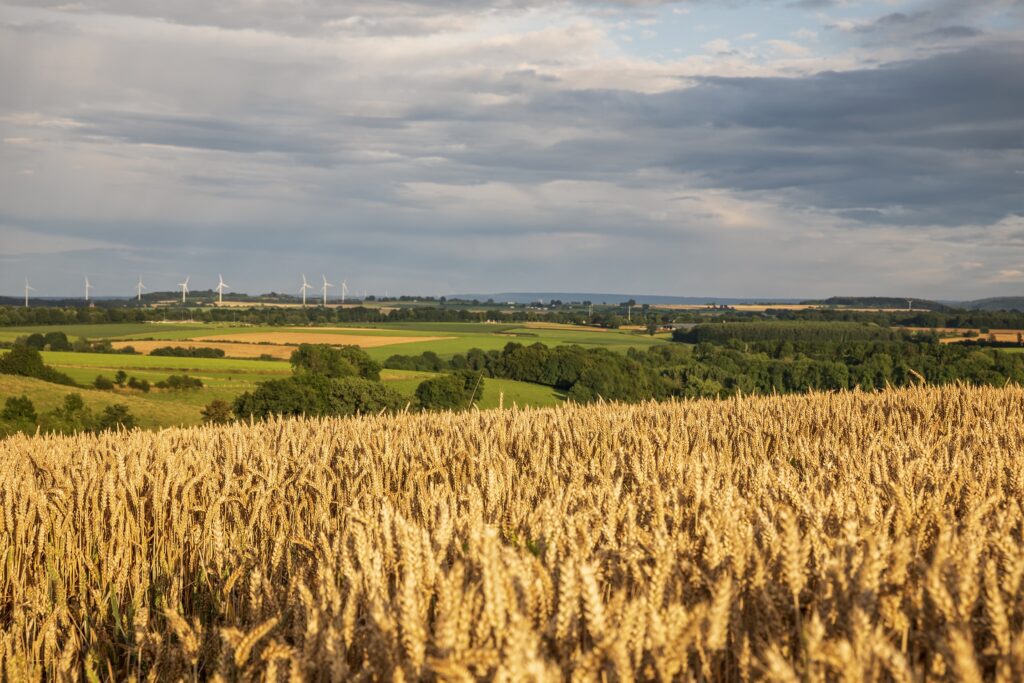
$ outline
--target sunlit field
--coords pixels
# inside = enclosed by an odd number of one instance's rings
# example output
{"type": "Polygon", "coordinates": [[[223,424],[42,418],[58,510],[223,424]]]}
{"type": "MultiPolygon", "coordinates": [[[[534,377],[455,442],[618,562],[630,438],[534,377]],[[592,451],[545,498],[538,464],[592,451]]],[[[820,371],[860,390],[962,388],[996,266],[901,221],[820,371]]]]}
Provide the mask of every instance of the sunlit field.
{"type": "Polygon", "coordinates": [[[1024,673],[1024,389],[948,388],[727,400],[305,420],[71,437],[14,437],[0,443],[0,552],[6,560],[0,582],[7,603],[0,652],[7,680],[212,678],[429,680],[512,679],[649,680],[1020,680],[1024,673]]]}

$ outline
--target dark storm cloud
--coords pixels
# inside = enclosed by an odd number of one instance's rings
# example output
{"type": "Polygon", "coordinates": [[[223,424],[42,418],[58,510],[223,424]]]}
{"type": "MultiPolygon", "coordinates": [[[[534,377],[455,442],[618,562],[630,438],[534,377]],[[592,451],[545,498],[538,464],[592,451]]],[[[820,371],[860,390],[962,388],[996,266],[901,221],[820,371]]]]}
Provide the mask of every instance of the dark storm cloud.
{"type": "Polygon", "coordinates": [[[886,221],[905,224],[992,222],[1022,209],[1022,177],[1014,172],[1024,160],[1024,50],[1011,48],[968,51],[873,69],[791,78],[708,78],[691,88],[653,95],[614,91],[549,92],[534,98],[527,113],[506,111],[505,117],[517,116],[594,131],[591,135],[547,146],[485,146],[454,156],[459,163],[494,167],[493,173],[505,176],[512,168],[543,177],[607,177],[659,166],[699,177],[704,185],[743,191],[781,191],[819,208],[845,210],[845,216],[878,218],[881,209],[893,209],[886,221]],[[630,130],[628,140],[610,133],[615,130],[630,130]]]}
{"type": "Polygon", "coordinates": [[[440,102],[412,106],[401,116],[386,119],[342,117],[289,126],[211,118],[159,116],[108,112],[81,116],[75,135],[115,139],[130,144],[157,144],[239,154],[281,153],[301,165],[369,168],[345,141],[353,138],[387,147],[393,160],[386,174],[391,182],[428,181],[462,186],[485,182],[540,183],[562,180],[628,181],[632,173],[655,168],[697,179],[697,185],[746,192],[776,192],[776,199],[831,210],[854,220],[900,224],[990,223],[1022,210],[1022,176],[1013,172],[1024,163],[1024,51],[1015,47],[970,50],[876,68],[795,78],[704,78],[692,87],[655,95],[604,90],[521,89],[531,94],[525,103],[468,109],[440,102]],[[530,144],[500,132],[526,126],[532,129],[555,127],[582,131],[570,140],[530,144]],[[427,157],[436,162],[420,169],[414,162],[427,157]]]}

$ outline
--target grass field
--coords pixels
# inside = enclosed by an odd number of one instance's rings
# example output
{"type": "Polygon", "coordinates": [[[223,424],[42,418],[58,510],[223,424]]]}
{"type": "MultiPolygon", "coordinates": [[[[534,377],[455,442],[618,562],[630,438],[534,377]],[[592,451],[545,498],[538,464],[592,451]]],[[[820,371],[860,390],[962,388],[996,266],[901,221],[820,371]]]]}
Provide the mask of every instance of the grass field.
{"type": "MultiPolygon", "coordinates": [[[[81,393],[87,405],[96,412],[113,403],[126,403],[145,428],[198,424],[201,419],[200,409],[217,398],[230,402],[241,393],[253,390],[258,382],[291,376],[291,365],[283,361],[162,357],[121,354],[87,354],[71,352],[42,352],[45,362],[71,377],[84,388],[67,387],[28,378],[0,375],[0,405],[9,396],[26,394],[41,412],[53,409],[71,392],[81,393]],[[205,386],[199,390],[165,391],[154,389],[147,393],[129,389],[99,391],[89,388],[98,374],[112,379],[118,370],[154,384],[173,374],[185,374],[202,380],[205,386]]],[[[504,379],[486,379],[483,398],[477,403],[480,408],[496,408],[503,399],[504,405],[543,407],[559,404],[564,397],[550,387],[504,379]]],[[[420,382],[437,374],[433,373],[384,369],[381,380],[411,400],[420,382]]]]}
{"type": "MultiPolygon", "coordinates": [[[[146,427],[198,424],[201,408],[216,399],[231,401],[240,394],[253,389],[258,382],[290,375],[290,367],[286,361],[295,346],[280,344],[241,343],[237,340],[292,342],[311,341],[370,345],[365,351],[380,363],[393,354],[416,355],[430,350],[445,358],[476,348],[499,351],[511,341],[526,345],[539,342],[550,346],[572,344],[621,352],[631,348],[667,343],[664,335],[653,337],[626,331],[553,325],[470,323],[407,323],[319,327],[291,327],[190,324],[135,323],[131,324],[38,326],[0,329],[0,342],[36,332],[62,331],[70,338],[111,339],[146,352],[160,346],[192,345],[218,346],[205,338],[235,340],[224,347],[230,359],[187,358],[123,354],[88,354],[69,352],[43,352],[44,361],[88,387],[100,373],[112,380],[118,369],[154,384],[173,374],[186,374],[204,381],[201,390],[139,392],[120,388],[113,393],[81,390],[88,405],[99,409],[111,403],[125,403],[146,427]],[[265,352],[280,360],[256,360],[265,352]]],[[[550,387],[501,379],[487,379],[480,407],[558,405],[565,397],[550,387]]],[[[68,388],[31,381],[16,386],[13,379],[0,386],[0,403],[10,394],[24,392],[45,411],[60,403],[68,388]]],[[[412,397],[418,384],[430,374],[387,370],[381,379],[405,396],[412,397]]]]}
{"type": "Polygon", "coordinates": [[[265,422],[222,427],[64,437],[14,437],[0,442],[0,557],[0,588],[7,604],[0,638],[5,680],[707,681],[1024,681],[1024,389],[953,387],[657,403],[265,422]]]}

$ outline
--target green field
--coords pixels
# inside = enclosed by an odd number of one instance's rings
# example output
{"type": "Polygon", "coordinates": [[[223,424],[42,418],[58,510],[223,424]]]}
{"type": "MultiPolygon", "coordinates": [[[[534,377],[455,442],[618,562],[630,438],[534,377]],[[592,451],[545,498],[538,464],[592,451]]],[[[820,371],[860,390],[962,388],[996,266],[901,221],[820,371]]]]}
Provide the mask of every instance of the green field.
{"type": "MultiPolygon", "coordinates": [[[[232,402],[241,393],[253,390],[258,382],[291,376],[290,364],[282,361],[157,357],[123,354],[104,354],[61,352],[43,352],[45,362],[72,377],[82,387],[70,387],[18,376],[0,375],[0,405],[9,396],[27,395],[40,413],[55,409],[69,392],[81,394],[87,406],[96,412],[115,403],[125,404],[137,418],[141,427],[152,428],[201,423],[201,408],[216,399],[232,402]],[[148,393],[126,388],[104,391],[92,389],[91,384],[100,373],[112,379],[118,370],[124,370],[127,374],[154,384],[173,374],[184,374],[201,379],[205,386],[199,390],[164,391],[154,388],[148,393]]],[[[547,406],[558,404],[563,397],[551,387],[503,379],[486,379],[483,399],[477,403],[482,408],[498,407],[500,400],[506,407],[547,406]]],[[[411,400],[419,383],[437,374],[433,373],[384,369],[381,375],[382,381],[411,400]]]]}
{"type": "MultiPolygon", "coordinates": [[[[342,344],[346,335],[370,336],[425,337],[442,336],[446,339],[399,343],[366,349],[372,358],[381,361],[394,354],[417,355],[430,350],[447,359],[476,347],[486,351],[501,350],[509,341],[526,345],[539,342],[547,345],[576,344],[587,347],[601,347],[621,353],[632,347],[643,348],[667,342],[667,337],[663,335],[653,337],[631,331],[561,328],[553,329],[529,327],[513,324],[469,323],[389,323],[318,327],[314,332],[338,336],[342,344]]],[[[93,340],[107,339],[124,341],[139,340],[164,340],[171,342],[218,335],[253,334],[312,331],[309,327],[242,326],[224,323],[210,324],[133,323],[102,325],[67,325],[6,328],[0,331],[0,341],[12,341],[17,337],[37,332],[63,331],[70,339],[83,337],[93,340]]]]}
{"type": "MultiPolygon", "coordinates": [[[[71,390],[81,393],[87,404],[96,411],[114,403],[125,403],[145,428],[199,423],[201,408],[216,399],[230,401],[262,381],[290,376],[291,370],[288,362],[229,358],[217,359],[44,351],[44,361],[88,388],[99,374],[112,379],[118,370],[155,384],[172,374],[201,378],[205,386],[198,390],[142,392],[119,388],[111,392],[82,388],[71,388],[20,377],[0,376],[0,404],[7,396],[27,394],[41,412],[55,408],[71,390]]],[[[430,350],[446,359],[474,348],[498,351],[511,341],[527,345],[539,342],[547,345],[576,344],[622,352],[631,347],[643,348],[665,343],[664,336],[651,337],[630,331],[606,331],[589,328],[542,328],[500,323],[411,323],[367,324],[315,328],[316,333],[336,335],[341,345],[347,335],[446,338],[394,344],[365,349],[372,358],[381,362],[393,354],[417,355],[430,350]]],[[[0,343],[33,333],[64,332],[70,339],[167,340],[170,344],[198,337],[246,333],[265,334],[306,331],[311,328],[214,324],[129,323],[100,325],[51,325],[0,329],[0,343]]],[[[565,398],[551,387],[502,379],[487,379],[479,407],[555,405],[565,398]]],[[[419,383],[432,373],[384,370],[381,380],[411,399],[419,383]]]]}

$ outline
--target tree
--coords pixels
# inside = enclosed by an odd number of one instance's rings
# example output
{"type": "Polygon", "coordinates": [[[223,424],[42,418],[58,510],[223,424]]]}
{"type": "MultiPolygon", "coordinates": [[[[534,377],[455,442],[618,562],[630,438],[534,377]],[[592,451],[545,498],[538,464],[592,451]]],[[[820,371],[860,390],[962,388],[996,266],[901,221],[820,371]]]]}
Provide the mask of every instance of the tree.
{"type": "Polygon", "coordinates": [[[380,381],[380,372],[381,368],[380,364],[375,361],[362,349],[354,345],[347,345],[338,348],[337,351],[350,363],[357,368],[360,377],[373,381],[380,381]]]}
{"type": "Polygon", "coordinates": [[[323,344],[302,344],[291,354],[290,361],[294,374],[314,374],[332,378],[351,376],[359,374],[359,368],[347,358],[339,349],[323,344]]]}
{"type": "Polygon", "coordinates": [[[233,409],[236,416],[240,418],[254,417],[260,420],[275,415],[297,416],[302,415],[324,415],[324,402],[313,382],[301,381],[297,377],[259,383],[254,391],[244,393],[235,399],[233,409]]]}
{"type": "Polygon", "coordinates": [[[42,357],[37,349],[26,345],[15,345],[11,350],[0,358],[0,374],[8,374],[31,377],[54,383],[75,386],[75,382],[68,376],[44,364],[42,357]]]}
{"type": "Polygon", "coordinates": [[[114,382],[119,386],[124,386],[128,378],[127,373],[123,370],[119,370],[115,373],[114,382]]]}
{"type": "Polygon", "coordinates": [[[4,409],[0,414],[0,418],[10,421],[19,421],[24,420],[34,423],[38,417],[33,403],[25,394],[19,397],[8,397],[5,402],[4,409]]]}
{"type": "Polygon", "coordinates": [[[130,388],[138,390],[144,393],[148,393],[151,387],[149,381],[146,379],[138,379],[133,376],[128,379],[127,386],[130,388]]]}
{"type": "Polygon", "coordinates": [[[61,406],[54,410],[43,415],[40,420],[41,425],[44,431],[66,434],[92,430],[95,425],[95,421],[91,412],[85,405],[81,395],[76,393],[66,395],[61,406]]]}
{"type": "Polygon", "coordinates": [[[110,379],[105,376],[101,374],[96,377],[93,384],[96,389],[101,390],[113,390],[114,383],[110,379]]]}
{"type": "Polygon", "coordinates": [[[415,395],[421,407],[428,410],[454,410],[467,407],[469,398],[466,392],[464,379],[454,375],[444,375],[439,377],[428,379],[418,385],[415,395]]]}
{"type": "Polygon", "coordinates": [[[233,417],[231,404],[221,399],[216,399],[202,409],[201,413],[204,423],[209,424],[226,424],[232,421],[233,417]]]}
{"type": "Polygon", "coordinates": [[[342,416],[377,413],[384,411],[395,412],[405,407],[409,401],[392,388],[376,381],[353,377],[330,381],[330,414],[342,416]]]}
{"type": "Polygon", "coordinates": [[[52,351],[70,351],[72,347],[64,333],[59,331],[54,331],[46,334],[44,338],[45,347],[48,347],[52,351]]]}
{"type": "Polygon", "coordinates": [[[114,404],[106,407],[100,415],[97,421],[96,428],[97,431],[124,429],[129,430],[134,428],[136,424],[136,419],[126,405],[120,404],[114,404]]]}

